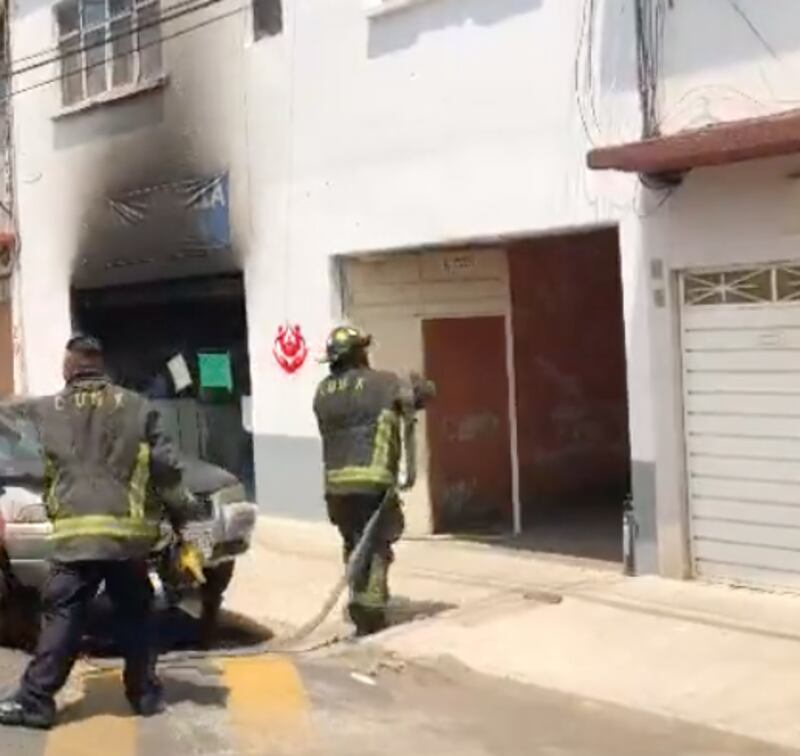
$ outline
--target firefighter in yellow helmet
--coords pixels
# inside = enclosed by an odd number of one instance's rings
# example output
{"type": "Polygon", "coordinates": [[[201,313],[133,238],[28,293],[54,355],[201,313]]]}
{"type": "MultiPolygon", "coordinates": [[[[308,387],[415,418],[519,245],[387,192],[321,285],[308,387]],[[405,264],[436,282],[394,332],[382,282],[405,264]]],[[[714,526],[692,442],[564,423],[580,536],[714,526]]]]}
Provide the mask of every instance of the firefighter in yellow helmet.
{"type": "Polygon", "coordinates": [[[395,491],[401,458],[400,405],[401,381],[394,373],[370,369],[368,354],[372,337],[355,328],[341,325],[333,330],[327,342],[325,361],[330,365],[330,375],[319,384],[314,401],[314,409],[323,443],[326,500],[330,520],[339,530],[343,539],[345,561],[349,558],[370,518],[388,493],[392,499],[381,517],[363,575],[357,575],[351,593],[348,611],[359,635],[374,633],[385,626],[388,597],[388,568],[393,559],[392,545],[401,535],[405,526],[400,501],[395,491]]]}

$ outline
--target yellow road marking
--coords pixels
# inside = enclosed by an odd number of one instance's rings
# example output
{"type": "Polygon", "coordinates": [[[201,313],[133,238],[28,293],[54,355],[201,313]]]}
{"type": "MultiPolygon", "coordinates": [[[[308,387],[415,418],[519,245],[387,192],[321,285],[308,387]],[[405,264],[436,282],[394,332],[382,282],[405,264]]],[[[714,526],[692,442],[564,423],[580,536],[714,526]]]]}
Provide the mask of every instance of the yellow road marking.
{"type": "Polygon", "coordinates": [[[230,721],[240,748],[262,754],[265,747],[278,741],[305,742],[309,732],[309,701],[300,676],[294,664],[287,659],[278,656],[266,655],[256,657],[220,660],[219,664],[228,692],[227,707],[230,721]]]}
{"type": "Polygon", "coordinates": [[[89,673],[82,677],[83,697],[61,709],[59,716],[59,725],[48,734],[44,756],[88,756],[113,754],[113,756],[136,756],[137,746],[137,721],[133,716],[124,695],[121,676],[118,672],[89,673]]]}

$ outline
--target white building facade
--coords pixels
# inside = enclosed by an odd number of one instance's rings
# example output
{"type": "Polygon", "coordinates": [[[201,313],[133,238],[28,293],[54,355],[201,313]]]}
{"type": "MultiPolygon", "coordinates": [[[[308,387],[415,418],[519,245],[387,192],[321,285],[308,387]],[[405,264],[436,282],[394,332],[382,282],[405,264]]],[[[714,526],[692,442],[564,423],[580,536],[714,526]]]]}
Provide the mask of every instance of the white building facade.
{"type": "Polygon", "coordinates": [[[797,588],[800,581],[800,509],[800,433],[795,419],[800,381],[797,274],[800,257],[797,124],[798,82],[792,73],[800,60],[795,29],[799,11],[793,2],[660,2],[663,25],[659,43],[655,128],[644,143],[633,129],[626,140],[608,139],[604,143],[628,142],[628,148],[592,153],[592,164],[644,175],[643,212],[629,221],[625,257],[641,257],[649,273],[648,300],[656,446],[658,528],[662,571],[674,575],[691,575],[759,585],[797,588]]]}
{"type": "MultiPolygon", "coordinates": [[[[312,516],[319,511],[320,479],[306,475],[321,453],[309,397],[324,371],[310,364],[288,377],[273,358],[273,338],[280,323],[298,324],[318,355],[329,327],[344,317],[374,332],[378,365],[425,369],[431,358],[426,352],[426,320],[495,317],[513,320],[507,251],[515,242],[617,227],[622,206],[606,198],[580,158],[598,128],[594,105],[576,98],[576,76],[582,87],[586,69],[601,69],[603,85],[618,105],[602,129],[624,135],[624,122],[637,118],[633,96],[633,15],[625,5],[599,9],[591,31],[583,3],[534,0],[429,0],[425,2],[306,0],[287,4],[285,34],[249,50],[249,122],[254,254],[247,275],[258,489],[267,510],[312,516]],[[586,38],[603,25],[607,51],[586,64],[586,38]],[[624,33],[610,33],[616,23],[624,33]]],[[[653,500],[653,447],[648,409],[649,377],[646,361],[629,357],[648,345],[634,324],[647,306],[635,292],[643,275],[635,259],[620,262],[624,284],[628,372],[623,397],[630,407],[630,436],[635,507],[641,508],[641,565],[657,569],[653,500]]],[[[405,508],[412,531],[436,530],[429,451],[422,428],[423,479],[405,508]]],[[[512,473],[509,495],[525,511],[525,465],[520,414],[511,406],[509,426],[512,473]]],[[[559,273],[577,280],[590,276],[591,263],[575,257],[572,270],[559,273]]],[[[534,391],[519,381],[508,388],[512,405],[534,391]]],[[[632,197],[632,181],[613,183],[615,196],[632,197]]],[[[516,524],[525,527],[537,517],[517,512],[516,524]]],[[[519,340],[510,322],[505,333],[508,345],[519,340]]],[[[603,422],[589,419],[587,435],[603,422]]],[[[504,369],[511,376],[519,372],[510,362],[504,369]]],[[[566,406],[565,417],[583,411],[566,406]]]]}
{"type": "Polygon", "coordinates": [[[298,0],[283,2],[150,5],[83,1],[76,5],[20,3],[10,15],[14,76],[14,138],[20,259],[15,309],[21,342],[17,390],[43,393],[59,386],[58,358],[66,335],[75,325],[105,328],[127,371],[155,337],[164,353],[214,350],[245,355],[232,369],[252,439],[256,497],[266,513],[319,519],[325,517],[318,437],[310,401],[324,370],[316,361],[330,327],[344,318],[374,332],[376,365],[432,372],[442,385],[441,401],[420,429],[422,479],[405,506],[409,530],[530,529],[574,510],[574,519],[591,523],[597,512],[582,501],[612,502],[611,539],[620,541],[622,497],[630,490],[638,522],[637,565],[640,571],[670,570],[661,553],[672,519],[656,524],[656,439],[651,387],[651,270],[639,242],[652,232],[635,218],[633,180],[589,173],[584,154],[602,138],[620,142],[637,123],[633,7],[625,1],[601,3],[591,16],[580,0],[298,0]],[[224,182],[225,231],[186,253],[182,202],[196,186],[215,214],[207,222],[218,232],[213,190],[224,182]],[[290,373],[276,359],[276,337],[283,327],[299,328],[310,355],[290,373]],[[234,322],[236,277],[243,281],[244,348],[234,322]],[[178,197],[167,209],[152,197],[178,197]],[[181,342],[181,323],[194,334],[181,342]]]}

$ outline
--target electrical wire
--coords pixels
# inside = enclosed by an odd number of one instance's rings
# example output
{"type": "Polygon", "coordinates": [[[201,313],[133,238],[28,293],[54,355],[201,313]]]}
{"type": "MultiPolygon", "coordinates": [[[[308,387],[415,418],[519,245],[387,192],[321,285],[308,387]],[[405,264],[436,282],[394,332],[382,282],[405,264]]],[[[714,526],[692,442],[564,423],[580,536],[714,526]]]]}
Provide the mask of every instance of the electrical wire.
{"type": "MultiPolygon", "coordinates": [[[[68,77],[76,75],[98,67],[104,66],[109,62],[130,55],[132,50],[108,56],[91,64],[43,81],[11,91],[6,95],[0,98],[0,102],[6,102],[19,95],[59,82],[68,77]]],[[[163,36],[144,45],[140,45],[137,49],[139,51],[182,36],[189,33],[206,27],[218,22],[234,16],[247,10],[250,5],[244,5],[179,30],[169,35],[163,36]]]]}
{"type": "Polygon", "coordinates": [[[728,3],[732,9],[740,18],[771,56],[776,60],[780,61],[780,57],[776,50],[768,41],[736,0],[728,0],[728,3]]]}
{"type": "Polygon", "coordinates": [[[7,79],[27,73],[42,67],[52,65],[72,56],[80,54],[93,49],[104,47],[110,43],[133,36],[141,31],[160,26],[167,22],[187,16],[221,2],[223,0],[202,0],[198,4],[197,0],[186,0],[176,5],[181,9],[174,13],[162,14],[157,18],[149,22],[140,24],[127,31],[105,36],[102,41],[84,45],[44,60],[33,63],[16,70],[11,68],[4,72],[0,77],[7,79]]]}
{"type": "Polygon", "coordinates": [[[583,87],[582,66],[586,54],[588,29],[588,15],[593,5],[592,0],[583,0],[581,11],[573,74],[573,88],[576,105],[585,137],[592,147],[597,146],[590,126],[583,95],[584,85],[583,87]]]}
{"type": "MultiPolygon", "coordinates": [[[[766,113],[772,111],[772,106],[779,105],[798,106],[800,100],[794,99],[776,98],[773,92],[770,98],[760,98],[728,84],[702,84],[690,88],[681,94],[679,98],[673,102],[670,112],[663,114],[659,119],[659,127],[690,110],[694,105],[693,98],[697,95],[702,97],[704,92],[729,92],[729,99],[735,98],[748,101],[766,113]]],[[[740,4],[739,0],[726,0],[734,13],[738,16],[773,59],[781,63],[781,57],[775,48],[767,39],[740,4]]]]}
{"type": "MultiPolygon", "coordinates": [[[[602,128],[597,110],[594,43],[597,31],[598,3],[594,0],[583,0],[580,13],[573,75],[574,94],[581,125],[587,140],[592,147],[596,146],[598,140],[602,141],[602,128]]],[[[642,16],[642,39],[637,34],[637,60],[642,60],[637,65],[641,81],[647,82],[640,92],[643,104],[643,122],[655,117],[656,84],[661,56],[661,36],[663,32],[665,10],[663,6],[660,13],[642,16]],[[640,41],[644,42],[642,50],[639,45],[640,41]]],[[[630,199],[623,202],[608,201],[610,205],[621,211],[632,210],[638,217],[643,218],[657,213],[675,192],[677,187],[653,187],[648,184],[644,175],[634,187],[630,199]],[[641,211],[642,188],[654,191],[663,191],[663,195],[653,207],[646,211],[641,211]]],[[[583,188],[587,203],[597,207],[598,199],[590,195],[588,187],[584,182],[583,188]]]]}
{"type": "MultiPolygon", "coordinates": [[[[8,62],[10,66],[29,60],[35,59],[47,54],[57,52],[61,49],[58,44],[30,53],[28,53],[8,62]]],[[[198,0],[180,0],[170,5],[164,12],[171,12],[192,4],[198,0]]]]}
{"type": "Polygon", "coordinates": [[[642,137],[647,138],[658,135],[658,87],[662,58],[662,43],[666,11],[664,0],[635,0],[636,41],[638,85],[642,118],[642,137]]]}
{"type": "Polygon", "coordinates": [[[589,4],[587,24],[586,54],[585,59],[586,90],[589,102],[590,112],[596,131],[601,132],[600,122],[597,110],[597,105],[595,93],[595,85],[594,44],[596,36],[597,4],[595,0],[589,0],[589,4]]]}
{"type": "Polygon", "coordinates": [[[634,211],[639,219],[643,219],[651,217],[658,213],[675,193],[679,187],[675,186],[665,188],[657,189],[650,187],[643,181],[641,185],[653,191],[662,191],[662,195],[656,205],[645,211],[640,211],[637,207],[636,199],[642,196],[638,194],[634,201],[634,211]]]}
{"type": "MultiPolygon", "coordinates": [[[[635,16],[637,73],[642,119],[643,137],[653,136],[658,130],[657,106],[658,83],[662,59],[662,43],[666,13],[665,0],[635,0],[634,7],[635,16]]],[[[594,147],[595,141],[592,124],[595,132],[601,131],[595,93],[595,67],[594,44],[597,22],[597,0],[584,0],[581,13],[574,71],[574,91],[581,123],[588,140],[594,147]]]]}
{"type": "Polygon", "coordinates": [[[583,0],[578,17],[578,30],[572,76],[573,80],[573,94],[581,126],[588,143],[594,147],[609,140],[603,136],[607,126],[599,107],[601,101],[598,95],[599,87],[602,83],[600,77],[602,70],[596,52],[598,37],[607,21],[602,21],[600,13],[604,5],[596,0],[583,0]]]}

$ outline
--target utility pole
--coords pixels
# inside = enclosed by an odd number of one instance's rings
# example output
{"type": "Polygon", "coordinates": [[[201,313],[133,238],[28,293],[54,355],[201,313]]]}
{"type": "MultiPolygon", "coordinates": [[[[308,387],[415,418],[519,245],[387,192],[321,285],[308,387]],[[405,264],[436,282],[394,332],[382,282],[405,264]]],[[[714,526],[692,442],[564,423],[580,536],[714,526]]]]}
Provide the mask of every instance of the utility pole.
{"type": "MultiPolygon", "coordinates": [[[[0,188],[0,395],[24,392],[26,387],[22,333],[22,317],[19,294],[20,278],[19,241],[17,221],[13,139],[13,102],[11,96],[12,89],[10,77],[6,76],[0,80],[0,133],[2,148],[2,184],[0,188]]],[[[0,53],[3,67],[8,72],[11,68],[11,28],[10,17],[11,7],[7,0],[2,3],[0,21],[2,28],[0,53]]]]}

